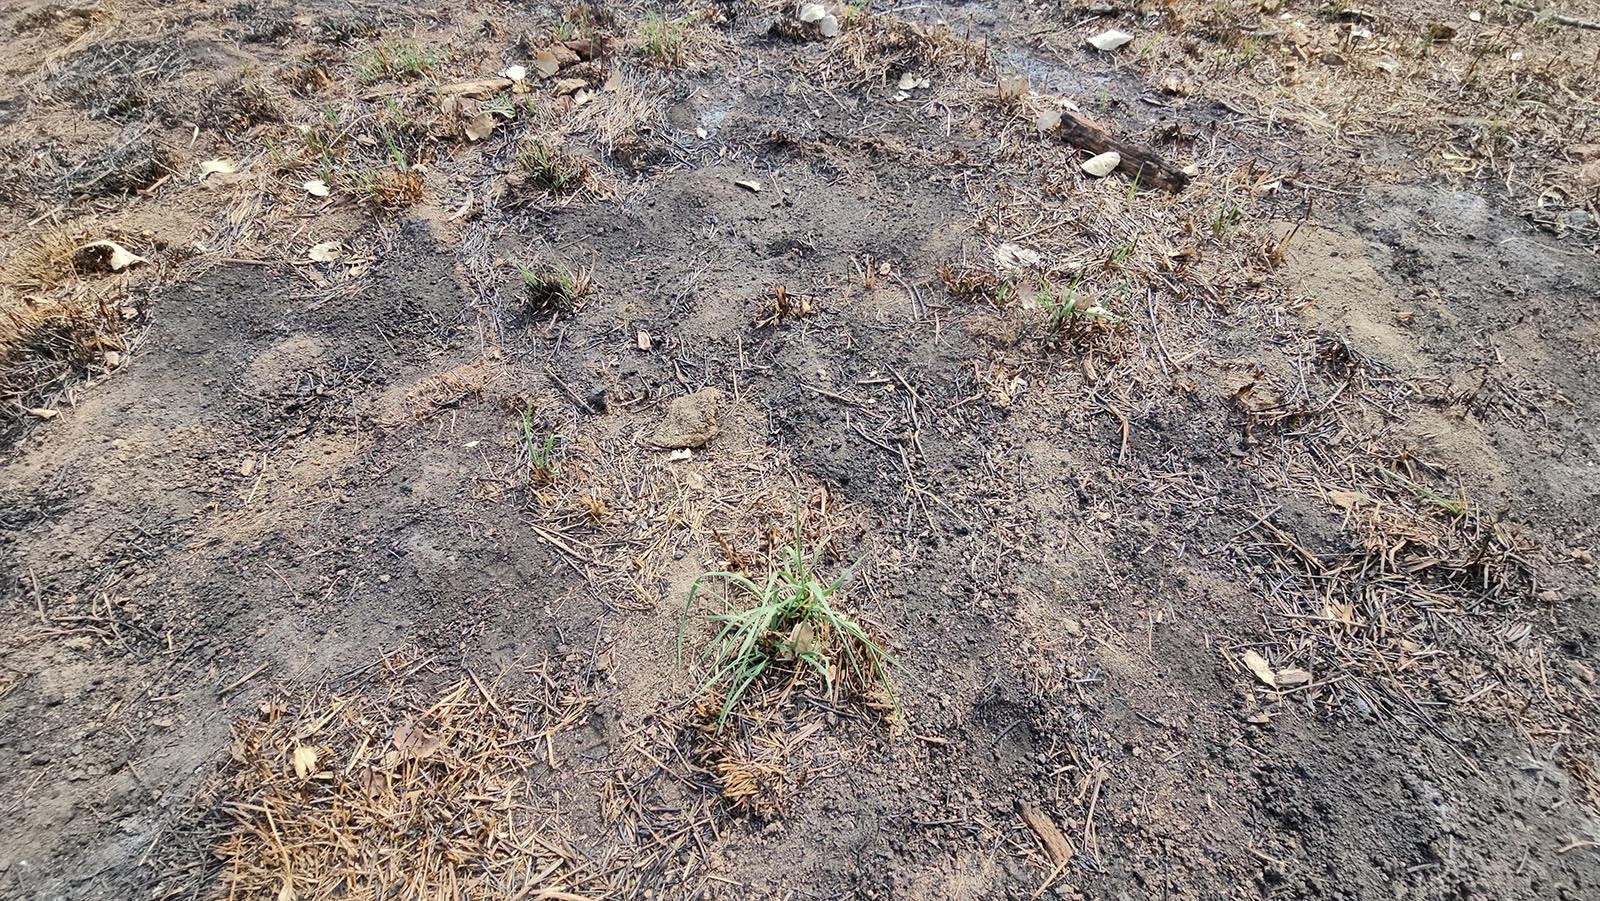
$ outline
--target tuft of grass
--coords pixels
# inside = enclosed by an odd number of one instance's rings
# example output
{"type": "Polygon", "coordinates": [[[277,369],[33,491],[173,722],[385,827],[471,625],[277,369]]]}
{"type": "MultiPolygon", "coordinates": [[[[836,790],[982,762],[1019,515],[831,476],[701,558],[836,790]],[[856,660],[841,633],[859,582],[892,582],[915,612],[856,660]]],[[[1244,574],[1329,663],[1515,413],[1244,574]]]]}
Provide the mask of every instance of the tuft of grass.
{"type": "Polygon", "coordinates": [[[1224,202],[1212,215],[1209,224],[1212,235],[1217,241],[1225,241],[1231,238],[1240,228],[1244,219],[1244,212],[1237,206],[1230,202],[1224,202]]]}
{"type": "Polygon", "coordinates": [[[535,137],[525,140],[519,148],[515,160],[517,166],[535,186],[555,194],[568,194],[581,188],[589,178],[590,172],[587,162],[563,151],[555,144],[542,138],[535,137]]]}
{"type": "Polygon", "coordinates": [[[794,542],[780,550],[777,565],[761,584],[738,572],[716,571],[703,574],[692,583],[680,622],[677,654],[681,662],[689,615],[699,592],[708,580],[720,580],[748,600],[748,605],[708,615],[707,619],[719,629],[707,647],[698,657],[694,668],[707,674],[696,693],[697,698],[719,690],[725,694],[716,724],[719,733],[735,705],[769,669],[787,663],[802,665],[818,673],[832,692],[842,676],[863,688],[877,685],[893,700],[888,680],[888,667],[899,663],[881,646],[870,639],[860,625],[838,609],[833,601],[855,567],[827,582],[819,576],[814,555],[805,553],[798,523],[794,542]]]}
{"type": "Polygon", "coordinates": [[[424,181],[422,174],[413,170],[395,170],[360,167],[347,172],[343,178],[346,189],[357,196],[363,201],[374,206],[391,208],[405,206],[419,201],[423,197],[424,181]]]}
{"type": "Polygon", "coordinates": [[[360,83],[369,85],[386,80],[415,80],[429,75],[441,60],[412,41],[388,41],[372,47],[360,57],[357,68],[357,77],[360,83]]]}
{"type": "Polygon", "coordinates": [[[645,14],[639,25],[640,52],[647,60],[664,67],[681,67],[688,61],[687,46],[688,35],[687,18],[668,19],[660,13],[652,11],[645,14]]]}
{"type": "Polygon", "coordinates": [[[574,269],[564,264],[519,264],[517,268],[525,289],[525,310],[536,315],[548,315],[571,312],[581,300],[593,292],[593,283],[586,271],[574,269]]]}
{"type": "Polygon", "coordinates": [[[1470,503],[1464,498],[1450,498],[1387,467],[1376,467],[1379,473],[1400,486],[1410,491],[1417,499],[1431,504],[1453,517],[1459,518],[1466,515],[1471,509],[1470,503]]]}
{"type": "Polygon", "coordinates": [[[554,483],[558,471],[556,459],[558,443],[563,440],[563,436],[551,433],[540,439],[540,430],[535,426],[534,403],[530,401],[521,413],[522,427],[522,448],[526,457],[528,484],[537,487],[554,483]]]}
{"type": "Polygon", "coordinates": [[[1081,336],[1091,329],[1115,327],[1123,323],[1124,319],[1097,302],[1093,302],[1080,294],[1081,278],[1063,288],[1047,283],[1040,286],[1036,294],[1036,302],[1047,317],[1048,328],[1054,333],[1064,337],[1081,336]]]}

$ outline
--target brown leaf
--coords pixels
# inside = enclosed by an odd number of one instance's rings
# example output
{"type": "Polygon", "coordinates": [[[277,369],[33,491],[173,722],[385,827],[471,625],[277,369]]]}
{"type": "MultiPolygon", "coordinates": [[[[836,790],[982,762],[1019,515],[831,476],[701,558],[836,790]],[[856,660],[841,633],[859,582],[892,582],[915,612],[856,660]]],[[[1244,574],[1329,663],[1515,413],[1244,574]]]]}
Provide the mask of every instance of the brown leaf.
{"type": "Polygon", "coordinates": [[[534,68],[542,78],[549,78],[555,75],[560,69],[560,62],[554,54],[547,50],[539,50],[533,56],[532,60],[534,68]]]}
{"type": "Polygon", "coordinates": [[[1253,649],[1245,651],[1239,659],[1258,679],[1269,687],[1274,688],[1278,687],[1277,677],[1267,660],[1260,654],[1253,649]]]}
{"type": "Polygon", "coordinates": [[[302,779],[307,779],[317,771],[318,756],[314,748],[303,746],[295,748],[292,757],[292,765],[297,776],[302,779]]]}
{"type": "Polygon", "coordinates": [[[488,112],[482,112],[463,124],[463,132],[468,139],[475,142],[484,140],[493,134],[497,121],[493,114],[488,112]]]}
{"type": "Polygon", "coordinates": [[[1061,831],[1052,818],[1045,814],[1035,803],[1018,801],[1016,807],[1023,820],[1035,834],[1054,865],[1059,868],[1069,862],[1076,853],[1074,845],[1061,831]]]}
{"type": "Polygon", "coordinates": [[[443,745],[438,737],[408,721],[396,728],[393,737],[394,746],[402,755],[409,756],[419,760],[424,759],[436,752],[443,745]]]}

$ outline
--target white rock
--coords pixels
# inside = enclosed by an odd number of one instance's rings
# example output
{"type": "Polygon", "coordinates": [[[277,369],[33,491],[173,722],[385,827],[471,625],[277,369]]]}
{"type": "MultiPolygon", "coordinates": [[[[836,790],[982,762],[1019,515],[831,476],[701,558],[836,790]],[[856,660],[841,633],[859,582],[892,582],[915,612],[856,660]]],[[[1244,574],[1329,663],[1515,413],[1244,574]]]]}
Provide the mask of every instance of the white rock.
{"type": "Polygon", "coordinates": [[[1120,165],[1121,159],[1120,154],[1113,150],[1097,155],[1084,162],[1080,167],[1087,173],[1096,177],[1103,177],[1108,175],[1120,165]]]}
{"type": "Polygon", "coordinates": [[[1132,35],[1117,29],[1110,29],[1088,39],[1088,43],[1097,49],[1104,51],[1113,51],[1126,44],[1133,39],[1132,35]]]}

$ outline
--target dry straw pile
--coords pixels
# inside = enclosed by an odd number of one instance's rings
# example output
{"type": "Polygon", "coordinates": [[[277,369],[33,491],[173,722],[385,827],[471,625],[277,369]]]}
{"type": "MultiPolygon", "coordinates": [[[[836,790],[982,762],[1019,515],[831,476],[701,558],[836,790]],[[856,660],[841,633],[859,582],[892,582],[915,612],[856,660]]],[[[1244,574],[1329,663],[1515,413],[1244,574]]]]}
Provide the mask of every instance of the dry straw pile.
{"type": "Polygon", "coordinates": [[[538,811],[530,769],[551,754],[550,737],[580,720],[587,701],[569,696],[550,703],[505,700],[471,676],[449,687],[424,709],[384,703],[370,697],[312,696],[292,712],[279,702],[264,704],[261,718],[237,726],[228,784],[222,789],[235,825],[216,852],[223,862],[226,898],[300,899],[585,899],[598,876],[561,836],[555,817],[538,811]]]}

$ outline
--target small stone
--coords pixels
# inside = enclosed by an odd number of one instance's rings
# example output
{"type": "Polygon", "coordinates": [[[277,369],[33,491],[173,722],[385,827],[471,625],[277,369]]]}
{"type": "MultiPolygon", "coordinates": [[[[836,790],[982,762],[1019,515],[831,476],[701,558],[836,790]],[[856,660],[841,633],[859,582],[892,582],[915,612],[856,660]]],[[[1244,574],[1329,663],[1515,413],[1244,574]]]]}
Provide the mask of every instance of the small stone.
{"type": "Polygon", "coordinates": [[[668,449],[696,448],[703,446],[718,433],[718,410],[724,394],[714,387],[708,387],[674,400],[669,405],[665,417],[653,434],[651,442],[658,447],[668,449]]]}

